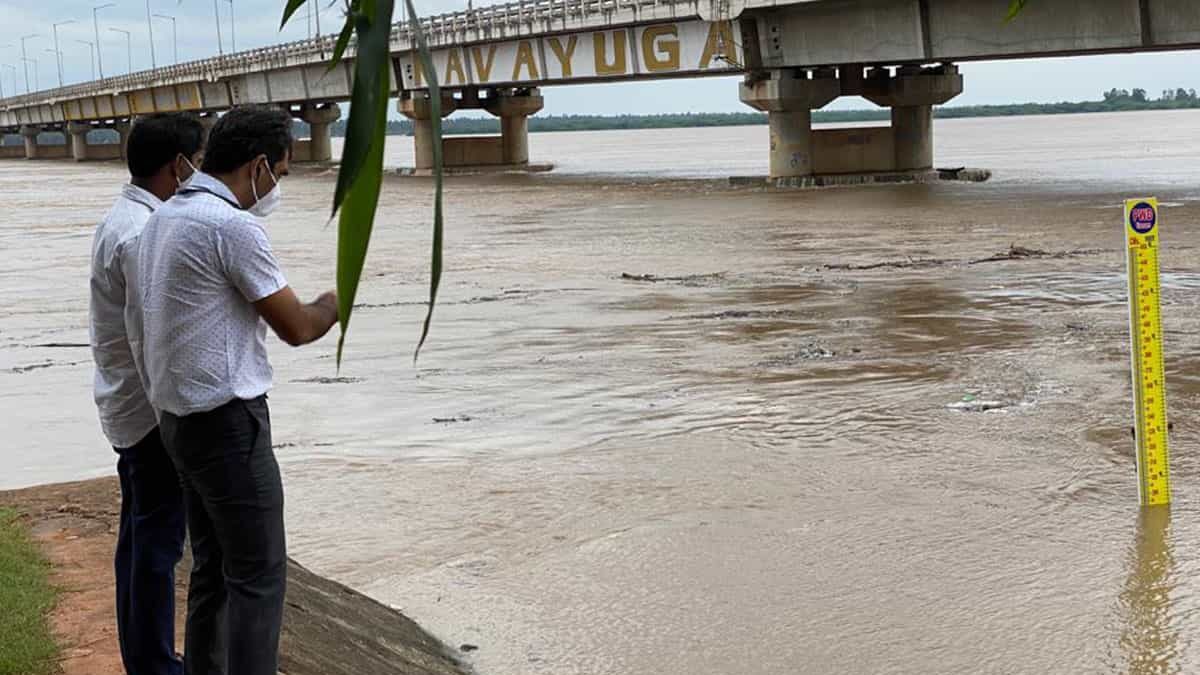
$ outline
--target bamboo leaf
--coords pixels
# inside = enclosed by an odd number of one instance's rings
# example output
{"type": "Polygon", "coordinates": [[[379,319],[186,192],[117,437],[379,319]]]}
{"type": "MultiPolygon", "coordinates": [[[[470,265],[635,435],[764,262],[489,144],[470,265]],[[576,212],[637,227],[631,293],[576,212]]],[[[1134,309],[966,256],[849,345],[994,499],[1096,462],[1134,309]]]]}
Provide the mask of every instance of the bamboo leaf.
{"type": "Polygon", "coordinates": [[[374,0],[362,3],[363,9],[374,4],[377,21],[370,21],[362,11],[352,17],[358,39],[350,111],[332,210],[332,214],[336,214],[351,187],[357,179],[371,148],[377,126],[387,121],[375,119],[373,111],[377,110],[381,90],[385,101],[390,87],[391,62],[390,57],[390,37],[393,0],[374,0]],[[367,114],[356,114],[356,110],[364,110],[367,114]],[[381,79],[387,86],[381,86],[381,79]]]}
{"type": "Polygon", "coordinates": [[[280,26],[281,30],[296,11],[309,0],[288,0],[284,10],[284,12],[280,26]]]}
{"type": "Polygon", "coordinates": [[[432,62],[432,58],[414,5],[412,0],[405,0],[411,20],[411,26],[417,45],[417,50],[428,85],[430,100],[433,153],[433,172],[435,192],[434,199],[434,219],[429,302],[420,338],[414,354],[414,364],[417,360],[428,335],[440,285],[443,261],[443,159],[441,95],[437,74],[432,62]]]}
{"type": "Polygon", "coordinates": [[[374,135],[358,177],[349,189],[339,215],[337,265],[337,276],[340,329],[336,360],[340,369],[345,340],[368,249],[382,184],[384,150],[386,142],[386,122],[390,79],[382,78],[376,83],[379,88],[375,110],[361,110],[375,121],[374,135]]]}
{"type": "Polygon", "coordinates": [[[1027,4],[1027,0],[1011,0],[1005,22],[1011,22],[1020,14],[1027,4]]]}
{"type": "Polygon", "coordinates": [[[381,187],[388,104],[391,81],[390,34],[394,0],[368,0],[362,4],[374,4],[376,21],[369,21],[362,13],[353,18],[358,41],[350,112],[333,210],[336,215],[340,209],[338,236],[338,268],[337,272],[340,334],[336,361],[340,369],[345,340],[368,248],[381,187]]]}
{"type": "Polygon", "coordinates": [[[341,32],[337,40],[328,70],[331,71],[341,62],[353,34],[354,23],[348,19],[341,32]]]}

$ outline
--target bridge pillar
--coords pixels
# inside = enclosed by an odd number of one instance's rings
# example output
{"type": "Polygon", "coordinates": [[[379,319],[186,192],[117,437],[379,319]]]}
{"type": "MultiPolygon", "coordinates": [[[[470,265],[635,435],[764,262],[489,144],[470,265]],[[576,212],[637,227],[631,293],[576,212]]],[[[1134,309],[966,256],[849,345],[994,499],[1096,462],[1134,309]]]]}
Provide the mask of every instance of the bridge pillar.
{"type": "Polygon", "coordinates": [[[528,146],[528,117],[540,111],[544,106],[544,100],[537,87],[519,93],[509,92],[500,93],[488,99],[485,108],[489,113],[501,119],[502,159],[504,165],[519,165],[528,164],[529,159],[528,146]]]}
{"type": "Polygon", "coordinates": [[[131,120],[118,121],[113,124],[113,129],[119,134],[119,155],[120,159],[127,159],[127,145],[131,128],[131,120]]]}
{"type": "Polygon", "coordinates": [[[38,136],[41,132],[40,128],[33,126],[21,126],[20,133],[24,139],[25,158],[30,160],[38,158],[38,136]]]}
{"type": "MultiPolygon", "coordinates": [[[[397,105],[399,112],[409,118],[413,124],[415,159],[415,168],[419,170],[428,170],[433,168],[433,147],[432,111],[427,92],[412,92],[401,97],[397,105]]],[[[450,95],[443,95],[441,101],[441,116],[446,117],[456,110],[456,101],[450,95]]]]}
{"type": "Polygon", "coordinates": [[[309,161],[318,162],[332,161],[331,125],[341,117],[340,107],[336,104],[326,104],[322,105],[304,104],[301,108],[299,118],[308,123],[310,128],[309,161]]]}
{"type": "Polygon", "coordinates": [[[932,106],[946,103],[963,92],[963,79],[956,65],[945,64],[937,67],[901,66],[893,77],[884,69],[872,69],[863,82],[863,97],[878,105],[891,108],[896,170],[916,170],[933,168],[932,106]]]}
{"type": "Polygon", "coordinates": [[[768,113],[770,133],[770,175],[771,179],[811,176],[814,172],[813,149],[811,125],[811,110],[825,106],[840,95],[840,84],[835,73],[825,70],[819,71],[810,79],[808,70],[775,70],[765,78],[748,78],[740,84],[740,98],[742,102],[754,108],[768,113]]]}
{"type": "Polygon", "coordinates": [[[198,117],[199,122],[203,128],[202,147],[206,147],[207,145],[209,135],[218,120],[218,117],[216,113],[207,113],[198,117]]]}
{"type": "Polygon", "coordinates": [[[66,132],[70,136],[72,157],[78,162],[89,160],[88,152],[87,135],[92,129],[91,124],[76,122],[71,122],[67,124],[66,132]]]}

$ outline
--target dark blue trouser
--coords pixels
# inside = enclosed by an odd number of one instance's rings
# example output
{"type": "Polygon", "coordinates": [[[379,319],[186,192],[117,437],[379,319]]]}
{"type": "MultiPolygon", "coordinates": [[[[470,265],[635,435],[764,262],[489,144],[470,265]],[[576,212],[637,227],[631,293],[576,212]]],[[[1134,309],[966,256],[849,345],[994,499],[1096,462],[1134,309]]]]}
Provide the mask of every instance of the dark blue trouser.
{"type": "Polygon", "coordinates": [[[163,446],[158,429],[154,430],[131,448],[116,448],[122,497],[121,514],[115,560],[117,627],[122,657],[127,675],[182,675],[183,666],[175,651],[175,566],[182,557],[185,535],[185,518],[183,497],[176,471],[163,446]]]}
{"type": "Polygon", "coordinates": [[[287,569],[281,476],[272,448],[268,406],[265,396],[252,400],[235,400],[211,411],[179,417],[164,412],[161,420],[163,440],[182,480],[194,561],[189,590],[184,659],[188,675],[276,675],[287,569]]]}

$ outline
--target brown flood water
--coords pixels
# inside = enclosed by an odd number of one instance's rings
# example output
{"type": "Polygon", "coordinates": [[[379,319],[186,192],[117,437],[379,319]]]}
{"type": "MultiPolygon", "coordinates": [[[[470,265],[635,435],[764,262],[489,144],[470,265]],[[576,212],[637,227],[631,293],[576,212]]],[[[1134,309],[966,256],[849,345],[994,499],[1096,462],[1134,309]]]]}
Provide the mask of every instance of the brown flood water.
{"type": "MultiPolygon", "coordinates": [[[[1000,673],[1187,673],[1200,671],[1200,531],[1197,495],[1200,386],[1200,113],[1186,112],[938,122],[938,163],[994,168],[994,182],[776,193],[726,187],[720,176],[765,172],[766,128],[548,134],[531,138],[532,155],[561,167],[549,176],[456,178],[448,183],[447,275],[430,343],[415,369],[411,361],[427,292],[429,182],[390,178],[341,374],[333,366],[334,339],[298,351],[272,344],[277,371],[272,407],[287,489],[290,549],[300,561],[402,609],[449,643],[478,645],[469,657],[483,675],[549,674],[1000,673]],[[1170,515],[1138,513],[1132,448],[1120,199],[1144,192],[1165,200],[1163,269],[1176,502],[1170,515]],[[979,262],[1016,245],[1063,256],[979,262]]],[[[119,165],[2,162],[0,185],[7,207],[0,217],[0,488],[111,473],[113,461],[94,420],[85,329],[89,232],[123,180],[119,165]]],[[[335,231],[323,221],[335,178],[308,173],[287,179],[284,206],[269,227],[292,284],[309,297],[332,285],[335,231]]],[[[393,139],[390,162],[409,161],[408,139],[393,139]]]]}

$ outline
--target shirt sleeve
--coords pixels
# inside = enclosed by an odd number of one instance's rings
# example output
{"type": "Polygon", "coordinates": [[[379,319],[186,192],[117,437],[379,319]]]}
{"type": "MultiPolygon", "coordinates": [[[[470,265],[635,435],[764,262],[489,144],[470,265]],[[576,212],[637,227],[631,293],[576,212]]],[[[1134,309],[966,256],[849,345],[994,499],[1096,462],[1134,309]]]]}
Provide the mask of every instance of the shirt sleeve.
{"type": "Polygon", "coordinates": [[[281,290],[288,285],[273,252],[268,238],[262,227],[256,222],[235,220],[216,230],[216,244],[226,277],[248,302],[256,302],[281,290]]]}

